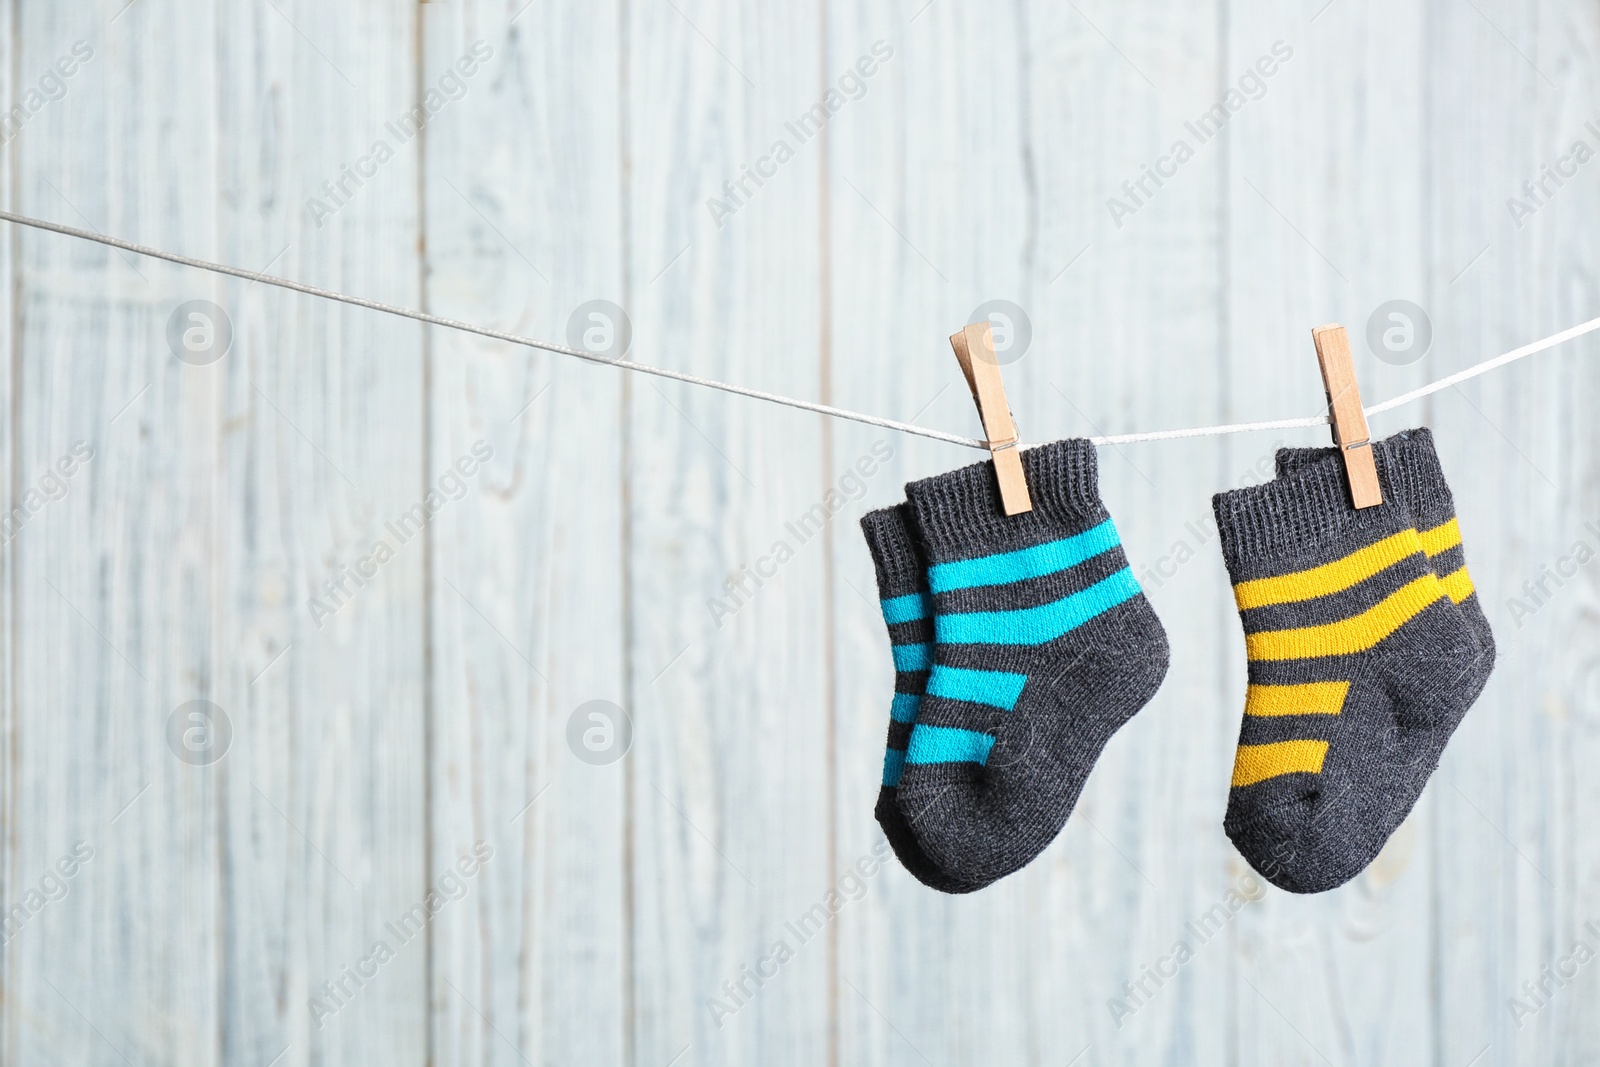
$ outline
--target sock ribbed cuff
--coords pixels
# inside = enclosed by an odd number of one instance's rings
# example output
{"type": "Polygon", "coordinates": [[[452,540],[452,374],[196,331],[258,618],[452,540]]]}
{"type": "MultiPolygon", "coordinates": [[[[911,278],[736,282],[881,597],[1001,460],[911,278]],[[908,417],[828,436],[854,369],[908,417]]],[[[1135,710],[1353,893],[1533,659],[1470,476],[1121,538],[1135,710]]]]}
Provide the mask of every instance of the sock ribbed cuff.
{"type": "Polygon", "coordinates": [[[1096,448],[1086,439],[1068,439],[1031,448],[1020,455],[1033,507],[1033,511],[1009,517],[1003,513],[993,461],[983,461],[951,472],[908,484],[905,491],[930,560],[970,555],[985,555],[1034,544],[1059,536],[1063,529],[1076,529],[1091,521],[1107,517],[1098,493],[1096,448]]]}
{"type": "Polygon", "coordinates": [[[1454,502],[1435,449],[1431,431],[1424,427],[1399,432],[1379,443],[1379,454],[1387,469],[1388,480],[1410,510],[1420,529],[1430,528],[1448,520],[1455,512],[1454,502]]]}
{"type": "Polygon", "coordinates": [[[1448,494],[1442,475],[1410,470],[1424,448],[1437,473],[1437,458],[1432,456],[1431,438],[1422,443],[1398,442],[1392,438],[1374,446],[1374,456],[1384,504],[1359,510],[1352,507],[1345,466],[1336,449],[1329,449],[1324,457],[1263,485],[1216,494],[1212,499],[1224,560],[1234,582],[1250,578],[1264,565],[1302,560],[1372,530],[1391,530],[1415,524],[1409,494],[1418,493],[1423,501],[1434,501],[1441,490],[1448,494]]]}
{"type": "Polygon", "coordinates": [[[914,520],[909,503],[900,504],[868,513],[859,520],[874,564],[880,597],[887,598],[927,590],[926,576],[920,555],[911,538],[914,520]]]}
{"type": "MultiPolygon", "coordinates": [[[[1432,432],[1424,426],[1399,432],[1373,445],[1379,464],[1387,468],[1388,479],[1421,528],[1430,528],[1448,520],[1454,513],[1453,499],[1436,452],[1432,432]]],[[[1291,475],[1326,458],[1338,455],[1335,447],[1319,448],[1281,448],[1276,455],[1276,473],[1279,478],[1291,475]]]]}
{"type": "MultiPolygon", "coordinates": [[[[1268,483],[1213,495],[1213,504],[1224,560],[1235,583],[1248,576],[1251,566],[1267,560],[1298,559],[1314,546],[1340,540],[1363,526],[1362,513],[1351,507],[1343,463],[1333,452],[1298,471],[1268,483]]],[[[1385,504],[1369,512],[1390,509],[1388,493],[1385,504]]]]}

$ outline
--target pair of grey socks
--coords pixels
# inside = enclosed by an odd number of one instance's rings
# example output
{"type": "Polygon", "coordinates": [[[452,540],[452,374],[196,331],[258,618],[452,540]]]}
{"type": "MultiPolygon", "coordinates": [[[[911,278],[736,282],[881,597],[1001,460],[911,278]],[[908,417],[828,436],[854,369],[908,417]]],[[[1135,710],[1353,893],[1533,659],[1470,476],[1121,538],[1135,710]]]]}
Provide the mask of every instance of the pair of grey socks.
{"type": "Polygon", "coordinates": [[[1223,552],[1245,633],[1249,682],[1224,827],[1236,847],[1258,872],[1281,888],[1300,893],[1321,892],[1343,884],[1366,868],[1415,805],[1454,730],[1486,684],[1495,661],[1494,639],[1468,575],[1453,503],[1428,430],[1416,428],[1372,445],[1385,503],[1358,511],[1350,503],[1342,459],[1334,448],[1280,450],[1275,482],[1218,495],[1213,499],[1223,552]]]}
{"type": "Polygon", "coordinates": [[[1095,449],[1087,440],[1075,439],[1034,447],[1021,456],[1034,510],[1014,516],[1003,515],[992,463],[985,462],[907,485],[907,503],[865,515],[861,525],[872,554],[897,673],[877,817],[905,869],[930,887],[953,894],[978,890],[1026,865],[1055,838],[1072,812],[1090,771],[1110,737],[1155,694],[1169,664],[1166,636],[1128,567],[1115,527],[1099,498],[1095,449]]]}
{"type": "MultiPolygon", "coordinates": [[[[992,467],[987,462],[907,486],[907,503],[869,514],[861,522],[872,554],[897,671],[877,817],[902,863],[919,880],[946,893],[972,892],[1025,865],[1060,832],[1107,740],[1157,691],[1169,659],[1165,634],[1128,570],[1114,527],[1098,497],[1094,450],[1086,441],[1064,441],[1030,450],[1022,456],[1035,511],[1010,518],[1002,515],[992,467]]],[[[1214,497],[1221,543],[1244,630],[1249,682],[1224,827],[1241,854],[1274,885],[1302,894],[1335,888],[1365,869],[1412,809],[1462,718],[1486,685],[1495,660],[1494,638],[1468,574],[1454,504],[1427,429],[1403,432],[1372,446],[1385,502],[1376,508],[1353,509],[1341,459],[1336,449],[1281,449],[1275,482],[1214,497]]]]}

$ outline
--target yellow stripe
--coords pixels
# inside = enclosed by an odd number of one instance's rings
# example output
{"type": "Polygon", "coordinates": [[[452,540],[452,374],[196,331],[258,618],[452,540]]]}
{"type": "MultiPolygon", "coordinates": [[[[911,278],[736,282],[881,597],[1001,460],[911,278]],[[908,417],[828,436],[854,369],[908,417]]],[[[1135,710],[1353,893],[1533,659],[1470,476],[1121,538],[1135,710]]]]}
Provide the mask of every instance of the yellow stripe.
{"type": "Polygon", "coordinates": [[[1319,774],[1330,743],[1326,741],[1297,740],[1266,744],[1238,746],[1231,785],[1235,787],[1247,786],[1273,777],[1300,772],[1319,774]]]}
{"type": "Polygon", "coordinates": [[[1302,628],[1246,634],[1247,653],[1249,660],[1288,660],[1359,653],[1374,647],[1427,607],[1446,595],[1438,578],[1430,572],[1404,586],[1368,610],[1340,622],[1302,628]]]}
{"type": "Polygon", "coordinates": [[[1472,595],[1475,590],[1467,568],[1463,566],[1451,574],[1440,579],[1446,593],[1454,603],[1459,604],[1472,595]]]}
{"type": "Polygon", "coordinates": [[[1457,525],[1455,518],[1441,526],[1436,526],[1430,530],[1424,530],[1416,536],[1422,543],[1422,550],[1430,556],[1436,556],[1449,551],[1461,543],[1461,527],[1457,525]]]}
{"type": "Polygon", "coordinates": [[[1306,600],[1343,591],[1378,573],[1404,558],[1422,551],[1417,531],[1408,528],[1332,563],[1277,577],[1245,581],[1234,586],[1236,603],[1241,610],[1306,600]]]}
{"type": "Polygon", "coordinates": [[[1335,681],[1286,685],[1248,685],[1245,715],[1256,716],[1277,716],[1311,714],[1340,714],[1350,686],[1350,681],[1335,681]]]}

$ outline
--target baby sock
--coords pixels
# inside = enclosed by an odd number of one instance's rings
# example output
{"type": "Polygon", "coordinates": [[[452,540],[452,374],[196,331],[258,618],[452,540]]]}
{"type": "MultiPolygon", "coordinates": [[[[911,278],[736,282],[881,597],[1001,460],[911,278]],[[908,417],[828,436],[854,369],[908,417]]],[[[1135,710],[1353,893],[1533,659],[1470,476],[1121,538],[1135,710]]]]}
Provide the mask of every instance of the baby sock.
{"type": "Polygon", "coordinates": [[[931,663],[933,634],[932,599],[929,593],[922,558],[911,534],[909,505],[903,504],[866,514],[860,522],[874,563],[883,617],[887,624],[896,671],[882,779],[875,815],[900,862],[912,875],[929,887],[952,893],[964,891],[961,883],[944,875],[924,853],[896,805],[895,797],[903,766],[906,745],[914,725],[931,663]]]}
{"type": "Polygon", "coordinates": [[[1474,633],[1431,565],[1400,488],[1417,473],[1400,467],[1415,456],[1377,447],[1375,454],[1385,504],[1356,511],[1349,502],[1342,461],[1336,453],[1314,461],[1269,484],[1214,496],[1214,506],[1224,554],[1245,633],[1249,686],[1224,826],[1237,848],[1259,873],[1283,889],[1305,893],[1335,888],[1363,870],[1411,809],[1436,765],[1445,743],[1486,682],[1474,633]]]}
{"type": "Polygon", "coordinates": [[[934,661],[907,750],[896,802],[924,852],[938,868],[976,889],[1020,868],[1045,848],[1065,824],[1099,755],[1113,733],[1155,694],[1169,663],[1166,635],[1128,567],[1116,530],[1098,496],[1095,448],[1086,440],[1067,440],[1034,448],[1021,455],[1034,510],[1008,518],[1002,513],[993,466],[985,462],[906,486],[934,598],[934,661]]]}
{"type": "MultiPolygon", "coordinates": [[[[1424,427],[1400,432],[1373,446],[1388,457],[1390,474],[1403,505],[1409,510],[1431,565],[1453,602],[1460,606],[1480,646],[1480,668],[1486,676],[1495,662],[1496,648],[1493,633],[1466,567],[1464,549],[1452,497],[1436,453],[1431,431],[1424,427]]],[[[1276,455],[1276,472],[1280,478],[1338,452],[1334,448],[1280,448],[1276,455]]]]}

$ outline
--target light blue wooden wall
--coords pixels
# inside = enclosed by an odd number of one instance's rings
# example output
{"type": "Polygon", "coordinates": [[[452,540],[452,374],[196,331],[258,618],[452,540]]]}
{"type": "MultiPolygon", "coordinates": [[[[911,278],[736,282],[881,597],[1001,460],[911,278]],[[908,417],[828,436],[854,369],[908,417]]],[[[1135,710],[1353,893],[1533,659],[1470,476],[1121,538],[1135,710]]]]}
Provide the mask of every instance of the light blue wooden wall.
{"type": "MultiPolygon", "coordinates": [[[[1242,644],[1209,519],[1209,495],[1270,470],[1274,434],[1102,449],[1102,488],[1174,647],[1165,688],[1110,745],[1061,838],[1027,870],[969,898],[939,897],[890,864],[872,818],[892,676],[858,515],[898,500],[900,483],[975,460],[973,452],[468,337],[10,227],[0,242],[0,483],[26,519],[0,550],[0,902],[0,1059],[9,1064],[1146,1064],[1584,1064],[1600,1057],[1600,964],[1574,961],[1600,946],[1600,561],[1554,583],[1530,615],[1509,606],[1582,543],[1600,550],[1600,344],[1589,338],[1373,421],[1377,432],[1433,425],[1502,660],[1415,812],[1364,876],[1314,899],[1265,890],[1137,1003],[1125,992],[1249,872],[1220,831],[1245,676],[1242,644]],[[228,353],[202,366],[174,358],[168,320],[191,299],[219,304],[234,330],[228,353]],[[597,699],[627,709],[632,747],[611,763],[585,763],[568,740],[574,712],[597,699]],[[731,614],[712,607],[782,540],[794,554],[731,614]],[[802,541],[788,525],[841,486],[850,501],[821,534],[802,541]],[[232,733],[181,741],[193,700],[220,707],[232,733]],[[814,936],[790,928],[833,892],[842,904],[814,936]],[[423,533],[403,539],[389,525],[420,503],[434,512],[423,533]],[[769,980],[750,979],[781,939],[793,953],[769,980]]],[[[1577,0],[1078,3],[477,0],[5,0],[0,7],[6,125],[0,197],[10,210],[559,342],[588,300],[625,307],[637,360],[969,434],[977,423],[944,338],[993,298],[1025,308],[1033,345],[1005,374],[1027,440],[1316,414],[1322,400],[1309,328],[1348,323],[1369,403],[1600,313],[1600,162],[1588,162],[1520,219],[1507,205],[1580,140],[1600,152],[1600,7],[1577,0]],[[1361,341],[1373,310],[1400,297],[1427,309],[1435,340],[1416,364],[1380,363],[1361,341]],[[1276,47],[1273,72],[1204,144],[1189,128],[1276,47]],[[1182,138],[1194,153],[1130,214],[1107,205],[1182,138]],[[825,132],[802,140],[789,126],[843,85],[825,132]],[[715,210],[748,166],[771,175],[715,210]],[[418,100],[433,107],[419,136],[399,130],[418,100]]]]}

